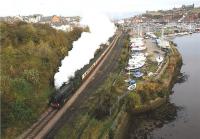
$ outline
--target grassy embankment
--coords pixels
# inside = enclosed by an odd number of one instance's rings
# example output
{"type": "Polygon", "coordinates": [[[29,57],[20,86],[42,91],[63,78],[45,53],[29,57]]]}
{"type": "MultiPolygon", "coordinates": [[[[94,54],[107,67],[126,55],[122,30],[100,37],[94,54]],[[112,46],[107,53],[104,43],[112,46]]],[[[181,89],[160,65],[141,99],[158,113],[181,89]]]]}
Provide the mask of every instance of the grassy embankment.
{"type": "Polygon", "coordinates": [[[61,31],[57,31],[48,25],[35,24],[31,24],[20,22],[12,24],[1,22],[0,25],[1,33],[0,31],[1,39],[1,59],[0,57],[1,64],[1,74],[0,72],[1,84],[0,86],[1,90],[1,118],[2,138],[13,138],[20,134],[23,130],[30,126],[46,108],[48,103],[49,96],[54,88],[53,82],[53,78],[55,73],[60,65],[60,60],[64,58],[72,48],[72,42],[78,39],[82,33],[83,29],[77,28],[70,32],[66,33],[61,31]]]}

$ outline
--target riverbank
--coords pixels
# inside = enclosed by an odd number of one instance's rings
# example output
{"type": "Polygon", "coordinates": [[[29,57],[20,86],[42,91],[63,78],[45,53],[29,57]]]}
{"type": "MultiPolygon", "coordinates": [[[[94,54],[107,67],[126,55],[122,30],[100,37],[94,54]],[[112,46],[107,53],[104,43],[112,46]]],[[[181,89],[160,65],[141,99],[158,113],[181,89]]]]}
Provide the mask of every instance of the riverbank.
{"type": "Polygon", "coordinates": [[[196,138],[200,136],[200,131],[199,133],[200,125],[200,107],[199,109],[200,103],[199,99],[200,97],[200,91],[199,93],[200,88],[199,84],[200,80],[200,73],[199,75],[200,67],[199,63],[200,55],[200,48],[199,46],[200,42],[199,37],[200,39],[200,33],[196,33],[186,36],[176,37],[173,41],[177,44],[177,48],[181,54],[184,65],[181,67],[181,71],[182,75],[179,77],[183,77],[182,80],[175,84],[172,89],[173,93],[171,94],[169,99],[169,103],[173,104],[176,107],[178,107],[177,112],[177,114],[172,122],[166,123],[161,127],[154,129],[150,134],[151,138],[156,138],[156,139],[160,138],[167,139],[181,139],[196,138]]]}
{"type": "Polygon", "coordinates": [[[171,53],[167,56],[165,65],[162,66],[162,68],[159,73],[153,81],[147,79],[145,83],[146,84],[142,84],[141,88],[144,88],[144,90],[139,90],[139,89],[136,91],[145,92],[149,92],[150,97],[153,97],[150,95],[156,95],[153,93],[157,93],[157,97],[153,96],[154,97],[149,99],[151,100],[146,100],[143,104],[136,106],[132,109],[132,112],[136,114],[141,113],[142,113],[153,110],[165,103],[167,99],[169,96],[171,89],[173,86],[177,76],[180,72],[180,71],[182,64],[182,59],[180,54],[177,50],[173,44],[171,44],[171,53]],[[152,89],[153,85],[156,86],[156,88],[152,89]],[[151,84],[152,84],[153,84],[152,87],[151,84]],[[149,83],[150,85],[148,85],[149,83]]]}
{"type": "Polygon", "coordinates": [[[162,68],[157,76],[157,78],[151,79],[147,79],[146,78],[145,83],[139,84],[139,89],[136,90],[134,94],[130,94],[128,99],[128,103],[127,112],[121,117],[121,121],[125,121],[126,122],[121,122],[117,125],[115,130],[111,132],[115,133],[115,138],[125,138],[130,137],[130,132],[128,132],[130,127],[130,125],[136,129],[138,129],[138,125],[143,131],[135,131],[140,133],[135,133],[134,137],[138,138],[140,137],[144,137],[147,132],[151,131],[153,128],[162,124],[162,122],[151,122],[146,125],[139,124],[140,120],[139,119],[145,115],[149,113],[154,113],[159,116],[158,115],[163,118],[163,116],[162,112],[167,113],[170,115],[175,111],[175,108],[171,109],[171,111],[166,108],[169,107],[174,107],[167,103],[169,102],[168,101],[169,95],[178,75],[179,75],[182,64],[182,58],[180,54],[173,43],[171,43],[171,51],[168,55],[166,59],[166,63],[162,66],[162,68]],[[135,126],[132,125],[135,124],[135,126]],[[141,128],[144,127],[144,129],[141,128]]]}

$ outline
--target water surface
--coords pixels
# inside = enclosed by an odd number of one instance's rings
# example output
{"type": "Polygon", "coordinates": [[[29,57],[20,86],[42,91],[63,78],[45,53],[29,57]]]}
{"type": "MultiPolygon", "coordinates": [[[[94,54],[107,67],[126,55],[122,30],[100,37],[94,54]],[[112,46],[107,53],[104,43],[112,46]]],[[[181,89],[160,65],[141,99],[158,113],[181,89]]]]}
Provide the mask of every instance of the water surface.
{"type": "Polygon", "coordinates": [[[177,43],[177,47],[182,56],[183,60],[183,65],[181,69],[181,72],[187,75],[188,75],[188,80],[182,83],[177,83],[173,88],[173,92],[174,92],[170,97],[170,103],[171,103],[178,107],[182,107],[177,112],[176,118],[173,121],[163,125],[163,127],[155,129],[151,134],[150,138],[157,139],[200,139],[200,33],[191,35],[188,36],[178,37],[174,39],[174,42],[177,43]]]}

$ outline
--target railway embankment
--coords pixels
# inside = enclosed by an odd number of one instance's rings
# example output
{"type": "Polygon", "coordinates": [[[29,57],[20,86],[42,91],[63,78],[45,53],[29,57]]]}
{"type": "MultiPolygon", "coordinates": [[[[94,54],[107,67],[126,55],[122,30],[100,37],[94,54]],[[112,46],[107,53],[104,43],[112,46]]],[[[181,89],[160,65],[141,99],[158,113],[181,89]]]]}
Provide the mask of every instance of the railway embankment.
{"type": "Polygon", "coordinates": [[[125,62],[127,58],[128,54],[128,42],[126,33],[119,38],[119,39],[111,54],[108,59],[104,62],[104,66],[101,67],[91,82],[88,88],[85,89],[82,95],[75,103],[72,110],[71,108],[68,113],[67,112],[63,118],[62,123],[65,123],[60,126],[57,123],[56,129],[60,128],[59,130],[52,132],[46,137],[53,138],[51,137],[58,138],[66,138],[64,137],[73,138],[101,138],[107,135],[109,129],[117,115],[119,106],[116,104],[117,96],[123,94],[124,86],[124,82],[121,77],[120,70],[125,66],[125,62]]]}
{"type": "Polygon", "coordinates": [[[182,59],[180,54],[172,43],[171,46],[170,51],[166,54],[165,59],[162,64],[158,65],[150,60],[151,59],[151,55],[147,57],[147,61],[146,65],[141,69],[144,73],[149,70],[154,72],[154,75],[149,77],[147,74],[143,78],[137,79],[137,86],[135,90],[131,91],[127,91],[127,87],[124,78],[125,74],[123,70],[127,62],[128,50],[128,46],[129,44],[127,39],[121,52],[120,57],[118,61],[118,69],[113,71],[107,78],[90,97],[86,98],[89,101],[85,101],[82,105],[82,108],[77,115],[73,117],[74,120],[67,123],[61,128],[54,137],[57,138],[69,137],[70,138],[124,138],[130,123],[130,119],[138,115],[159,109],[159,107],[166,103],[171,91],[172,86],[176,80],[177,75],[179,74],[182,63],[182,59]]]}

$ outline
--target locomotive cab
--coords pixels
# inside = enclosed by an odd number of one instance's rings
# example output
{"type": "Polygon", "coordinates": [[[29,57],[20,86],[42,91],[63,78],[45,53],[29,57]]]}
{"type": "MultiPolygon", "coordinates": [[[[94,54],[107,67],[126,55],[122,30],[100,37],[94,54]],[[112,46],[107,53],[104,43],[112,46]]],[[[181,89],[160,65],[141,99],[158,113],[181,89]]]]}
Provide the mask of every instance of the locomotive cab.
{"type": "Polygon", "coordinates": [[[54,91],[54,94],[51,98],[50,102],[50,106],[54,108],[60,108],[61,106],[60,102],[62,101],[63,95],[64,94],[60,94],[56,91],[55,93],[54,91]]]}
{"type": "Polygon", "coordinates": [[[74,91],[73,86],[72,84],[68,84],[63,86],[62,87],[54,92],[50,100],[50,103],[49,103],[51,107],[58,109],[62,107],[64,104],[66,100],[68,100],[69,97],[73,92],[74,91]]]}

